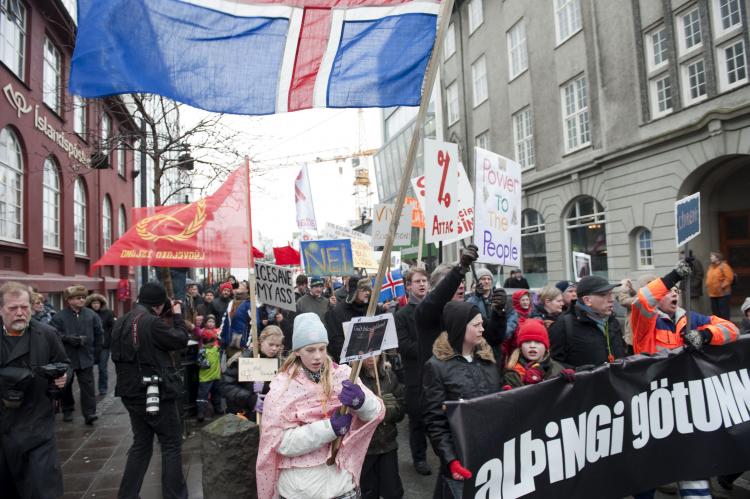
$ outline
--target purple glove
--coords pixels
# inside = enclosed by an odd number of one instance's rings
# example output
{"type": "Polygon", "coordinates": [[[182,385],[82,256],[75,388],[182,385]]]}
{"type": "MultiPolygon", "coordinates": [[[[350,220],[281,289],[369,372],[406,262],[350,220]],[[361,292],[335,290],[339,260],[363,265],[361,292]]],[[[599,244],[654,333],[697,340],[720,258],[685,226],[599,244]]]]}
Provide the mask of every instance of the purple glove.
{"type": "Polygon", "coordinates": [[[253,391],[256,393],[262,393],[264,386],[264,382],[260,381],[257,381],[253,383],[253,391]]]}
{"type": "Polygon", "coordinates": [[[332,428],[336,435],[340,436],[344,436],[349,430],[350,426],[352,422],[352,414],[341,414],[336,410],[330,418],[332,428]]]}
{"type": "Polygon", "coordinates": [[[342,384],[342,389],[338,397],[342,404],[355,410],[359,409],[364,404],[365,396],[364,392],[357,384],[353,383],[349,380],[344,380],[342,384]]]}
{"type": "Polygon", "coordinates": [[[265,395],[261,394],[260,393],[257,397],[256,402],[254,409],[254,411],[258,413],[262,413],[263,411],[263,407],[265,395]]]}

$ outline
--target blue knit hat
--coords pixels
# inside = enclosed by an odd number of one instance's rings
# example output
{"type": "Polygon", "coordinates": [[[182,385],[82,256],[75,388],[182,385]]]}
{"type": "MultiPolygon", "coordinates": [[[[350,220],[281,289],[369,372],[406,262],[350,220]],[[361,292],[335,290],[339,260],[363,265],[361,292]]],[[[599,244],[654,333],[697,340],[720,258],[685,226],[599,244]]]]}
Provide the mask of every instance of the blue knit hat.
{"type": "Polygon", "coordinates": [[[329,344],[328,335],[326,330],[318,315],[314,313],[303,313],[295,317],[294,322],[292,344],[292,350],[296,351],[308,345],[319,343],[329,344]]]}

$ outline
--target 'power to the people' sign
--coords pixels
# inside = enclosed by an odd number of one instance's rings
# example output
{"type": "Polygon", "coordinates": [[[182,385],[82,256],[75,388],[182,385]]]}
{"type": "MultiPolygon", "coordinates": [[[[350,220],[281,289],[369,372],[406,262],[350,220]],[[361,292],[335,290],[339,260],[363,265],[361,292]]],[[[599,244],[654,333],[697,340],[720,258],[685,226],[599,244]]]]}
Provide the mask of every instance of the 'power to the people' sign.
{"type": "Polygon", "coordinates": [[[675,225],[677,248],[683,245],[699,235],[701,227],[700,220],[700,191],[682,199],[675,203],[675,225]]]}

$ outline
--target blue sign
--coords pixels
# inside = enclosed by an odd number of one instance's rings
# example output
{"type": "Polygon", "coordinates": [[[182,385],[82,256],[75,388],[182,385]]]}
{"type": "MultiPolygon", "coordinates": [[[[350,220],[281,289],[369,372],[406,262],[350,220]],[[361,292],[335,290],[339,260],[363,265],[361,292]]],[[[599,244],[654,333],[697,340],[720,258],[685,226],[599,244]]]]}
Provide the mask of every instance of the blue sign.
{"type": "Polygon", "coordinates": [[[354,270],[352,249],[350,240],[346,239],[338,240],[323,240],[301,241],[301,251],[304,264],[305,272],[308,276],[329,276],[333,275],[340,276],[352,274],[354,270]]]}
{"type": "Polygon", "coordinates": [[[699,235],[701,230],[700,215],[700,192],[699,192],[675,202],[675,223],[677,247],[682,246],[699,235]]]}

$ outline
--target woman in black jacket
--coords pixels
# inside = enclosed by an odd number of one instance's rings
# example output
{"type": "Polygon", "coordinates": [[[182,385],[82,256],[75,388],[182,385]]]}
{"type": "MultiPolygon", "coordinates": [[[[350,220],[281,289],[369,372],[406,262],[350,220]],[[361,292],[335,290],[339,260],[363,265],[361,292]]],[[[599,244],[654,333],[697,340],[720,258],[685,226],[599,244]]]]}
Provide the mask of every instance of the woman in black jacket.
{"type": "Polygon", "coordinates": [[[443,406],[444,402],[450,400],[469,399],[501,391],[501,377],[491,349],[483,336],[484,330],[482,316],[478,308],[470,303],[453,301],[446,304],[442,318],[446,329],[433,344],[433,355],[425,365],[423,376],[422,402],[425,424],[433,448],[441,459],[442,471],[437,480],[434,497],[460,499],[464,479],[471,478],[472,473],[462,465],[454,444],[451,430],[443,406]]]}

